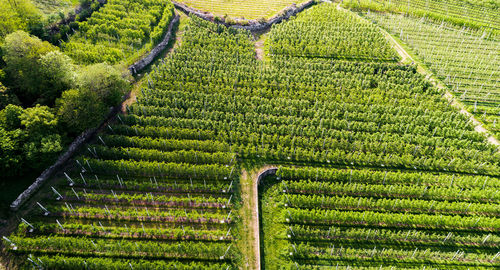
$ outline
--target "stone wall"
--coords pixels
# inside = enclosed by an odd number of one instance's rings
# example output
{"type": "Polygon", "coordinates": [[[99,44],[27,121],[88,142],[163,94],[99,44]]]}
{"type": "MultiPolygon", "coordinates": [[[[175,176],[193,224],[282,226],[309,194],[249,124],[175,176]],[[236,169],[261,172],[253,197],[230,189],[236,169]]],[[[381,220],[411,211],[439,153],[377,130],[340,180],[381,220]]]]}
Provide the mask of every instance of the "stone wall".
{"type": "Polygon", "coordinates": [[[165,35],[163,40],[157,45],[153,48],[149,54],[143,58],[139,60],[133,64],[128,68],[131,73],[135,74],[146,67],[147,66],[166,48],[169,42],[172,35],[172,30],[174,26],[179,20],[179,15],[175,13],[175,16],[171,21],[168,27],[168,29],[165,35]]]}
{"type": "Polygon", "coordinates": [[[267,176],[271,175],[275,175],[278,169],[277,167],[274,167],[267,169],[259,174],[258,177],[257,181],[257,185],[259,185],[262,179],[266,177],[267,176]]]}
{"type": "Polygon", "coordinates": [[[216,16],[208,12],[203,12],[197,9],[188,6],[182,3],[172,1],[175,7],[188,15],[192,14],[205,20],[213,22],[234,28],[248,30],[252,32],[257,32],[269,29],[273,24],[279,23],[286,20],[307,8],[313,6],[317,1],[315,0],[309,0],[308,2],[304,3],[298,7],[294,4],[286,8],[281,12],[277,15],[274,16],[265,22],[261,22],[257,20],[247,20],[243,22],[239,22],[235,24],[230,24],[220,21],[215,21],[216,16]]]}
{"type": "Polygon", "coordinates": [[[10,204],[10,209],[14,211],[18,210],[42,185],[60,169],[65,165],[65,164],[83,144],[87,143],[90,139],[116,115],[121,108],[121,105],[113,108],[102,123],[98,127],[85,131],[81,134],[71,143],[66,152],[60,155],[55,163],[51,166],[43,171],[41,175],[36,179],[34,183],[30,185],[27,189],[20,194],[15,201],[10,204]]]}

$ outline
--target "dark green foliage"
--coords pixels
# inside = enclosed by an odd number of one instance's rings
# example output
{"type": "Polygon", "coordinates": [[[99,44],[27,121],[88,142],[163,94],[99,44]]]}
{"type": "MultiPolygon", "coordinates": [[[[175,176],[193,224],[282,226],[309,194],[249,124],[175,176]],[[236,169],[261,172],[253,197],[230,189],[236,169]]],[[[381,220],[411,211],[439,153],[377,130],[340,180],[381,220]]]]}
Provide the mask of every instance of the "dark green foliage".
{"type": "Polygon", "coordinates": [[[96,94],[101,102],[110,107],[118,104],[121,100],[123,95],[128,92],[129,86],[129,82],[123,77],[121,72],[115,68],[105,63],[100,63],[83,68],[80,72],[78,82],[79,88],[84,91],[89,91],[96,94]]]}
{"type": "Polygon", "coordinates": [[[13,93],[6,87],[0,82],[0,110],[4,109],[7,105],[12,104],[18,105],[19,104],[19,100],[18,100],[16,95],[13,93]]]}
{"type": "Polygon", "coordinates": [[[118,105],[122,100],[123,95],[129,90],[130,85],[126,78],[123,77],[120,71],[109,65],[102,63],[86,67],[82,69],[78,77],[78,89],[69,90],[63,93],[56,105],[61,123],[70,134],[75,135],[89,128],[95,127],[97,123],[101,122],[109,112],[109,108],[118,105]]]}
{"type": "Polygon", "coordinates": [[[47,166],[59,153],[63,149],[61,136],[57,134],[57,118],[51,111],[51,109],[45,106],[40,106],[24,109],[16,105],[8,105],[4,110],[0,111],[0,172],[4,175],[20,175],[25,173],[31,169],[41,169],[47,166]]]}
{"type": "Polygon", "coordinates": [[[3,58],[6,64],[5,70],[7,74],[7,81],[9,85],[25,105],[30,105],[35,103],[51,105],[58,96],[65,90],[70,88],[73,84],[74,73],[71,59],[58,51],[58,49],[47,42],[45,42],[22,31],[18,31],[6,36],[3,48],[3,58]]]}
{"type": "Polygon", "coordinates": [[[74,135],[78,134],[88,128],[93,127],[98,123],[106,116],[108,107],[102,102],[99,99],[98,95],[90,91],[81,91],[74,89],[64,92],[59,100],[57,100],[58,115],[61,123],[69,134],[74,135]]]}
{"type": "Polygon", "coordinates": [[[39,62],[40,73],[39,86],[42,91],[40,94],[40,103],[47,104],[51,104],[60,96],[62,92],[70,88],[74,85],[75,74],[74,71],[74,67],[70,58],[58,51],[53,51],[42,56],[38,62],[39,62]]]}

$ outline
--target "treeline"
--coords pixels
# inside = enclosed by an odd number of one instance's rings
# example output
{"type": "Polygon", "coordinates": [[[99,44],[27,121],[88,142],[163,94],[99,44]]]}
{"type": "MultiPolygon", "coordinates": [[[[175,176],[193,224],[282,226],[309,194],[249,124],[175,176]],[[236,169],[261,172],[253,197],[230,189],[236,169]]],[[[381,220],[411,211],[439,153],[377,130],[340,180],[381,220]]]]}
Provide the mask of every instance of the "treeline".
{"type": "Polygon", "coordinates": [[[6,36],[2,49],[4,65],[0,73],[0,170],[3,175],[19,175],[32,169],[40,170],[49,165],[73,138],[84,130],[93,127],[107,115],[110,107],[119,103],[129,87],[128,81],[120,71],[109,65],[103,63],[81,68],[73,64],[72,59],[60,52],[58,48],[45,41],[21,31],[17,31],[6,36]]]}

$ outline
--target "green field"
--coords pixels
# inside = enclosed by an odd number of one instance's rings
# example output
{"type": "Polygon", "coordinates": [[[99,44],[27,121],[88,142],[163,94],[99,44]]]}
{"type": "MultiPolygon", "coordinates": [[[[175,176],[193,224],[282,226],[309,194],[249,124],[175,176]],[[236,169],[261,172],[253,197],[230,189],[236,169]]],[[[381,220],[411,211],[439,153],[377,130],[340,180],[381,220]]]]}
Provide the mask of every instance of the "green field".
{"type": "Polygon", "coordinates": [[[451,91],[459,100],[465,104],[467,109],[479,119],[484,122],[490,131],[500,138],[500,73],[500,40],[497,35],[487,34],[482,31],[475,31],[458,28],[445,24],[437,24],[418,18],[393,15],[384,15],[373,12],[366,16],[408,44],[431,70],[449,87],[451,91]]]}
{"type": "MultiPolygon", "coordinates": [[[[415,65],[402,64],[394,47],[377,26],[331,3],[319,3],[294,18],[274,27],[258,41],[266,40],[263,61],[257,55],[255,38],[251,33],[191,17],[183,21],[182,38],[172,51],[145,75],[137,99],[100,131],[14,218],[21,224],[3,240],[3,261],[8,269],[257,269],[255,262],[260,261],[261,269],[469,269],[492,270],[500,266],[500,154],[498,147],[488,142],[483,134],[477,132],[469,117],[458,111],[415,65]],[[257,186],[255,172],[272,166],[278,167],[277,173],[266,178],[257,186]],[[249,237],[256,229],[261,243],[249,237]],[[259,245],[261,257],[250,257],[259,245]],[[250,205],[261,207],[256,216],[250,205]],[[253,195],[248,186],[259,187],[253,195]]],[[[97,29],[107,22],[101,16],[127,12],[112,9],[110,3],[87,23],[89,27],[98,19],[102,19],[97,29]]],[[[441,34],[441,30],[430,27],[421,33],[441,34]]],[[[147,15],[155,11],[132,4],[147,15]]],[[[84,43],[83,34],[98,30],[80,31],[79,40],[84,43]]],[[[482,43],[471,42],[471,47],[481,49],[482,43]]],[[[107,46],[101,38],[96,44],[107,46]]],[[[125,7],[130,2],[118,0],[125,7]]],[[[439,50],[446,57],[449,50],[439,50]]]]}
{"type": "Polygon", "coordinates": [[[305,0],[275,0],[271,1],[261,0],[180,0],[180,2],[203,11],[209,12],[219,16],[228,16],[237,18],[254,19],[258,19],[263,18],[267,19],[279,13],[280,11],[294,3],[299,4],[307,1],[305,0]]]}
{"type": "Polygon", "coordinates": [[[75,7],[80,3],[76,0],[32,0],[33,5],[44,15],[46,16],[55,15],[59,16],[59,13],[61,13],[66,16],[69,12],[74,11],[75,7]]]}
{"type": "Polygon", "coordinates": [[[290,20],[285,24],[278,24],[273,26],[268,43],[268,51],[273,55],[287,55],[299,57],[313,57],[375,61],[395,61],[399,60],[397,53],[388,43],[385,37],[373,24],[362,19],[350,12],[336,9],[335,5],[322,6],[318,5],[308,9],[290,20]]]}
{"type": "Polygon", "coordinates": [[[75,34],[66,42],[61,45],[66,54],[72,58],[76,63],[86,65],[96,63],[106,62],[110,64],[115,64],[120,63],[131,64],[142,55],[148,52],[158,43],[162,40],[170,22],[174,16],[173,6],[171,2],[166,1],[118,0],[109,0],[104,7],[93,13],[91,17],[87,20],[79,23],[79,31],[75,34]]]}

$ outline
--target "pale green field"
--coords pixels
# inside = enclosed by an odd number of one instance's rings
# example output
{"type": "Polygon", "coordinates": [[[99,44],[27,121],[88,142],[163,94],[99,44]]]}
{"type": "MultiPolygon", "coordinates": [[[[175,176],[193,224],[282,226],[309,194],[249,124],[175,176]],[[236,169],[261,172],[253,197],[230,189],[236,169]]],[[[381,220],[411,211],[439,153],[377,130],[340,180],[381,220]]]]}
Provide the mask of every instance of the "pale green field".
{"type": "Polygon", "coordinates": [[[73,11],[78,4],[78,0],[30,0],[33,4],[40,12],[42,14],[45,16],[49,16],[61,12],[66,15],[68,12],[73,11]]]}
{"type": "Polygon", "coordinates": [[[222,16],[227,15],[231,17],[250,19],[269,18],[276,14],[280,11],[294,3],[299,4],[307,1],[305,0],[178,0],[181,2],[191,7],[210,12],[216,15],[222,16]]]}

